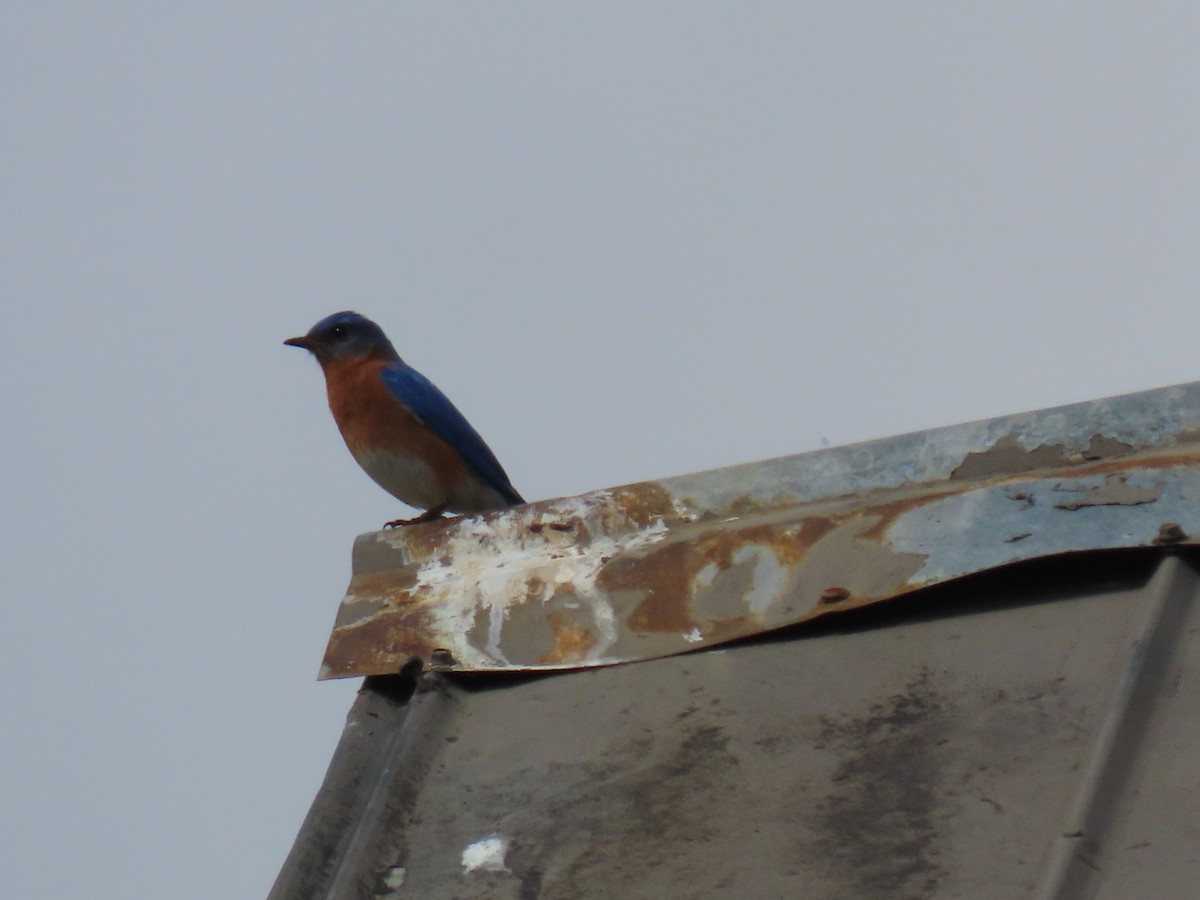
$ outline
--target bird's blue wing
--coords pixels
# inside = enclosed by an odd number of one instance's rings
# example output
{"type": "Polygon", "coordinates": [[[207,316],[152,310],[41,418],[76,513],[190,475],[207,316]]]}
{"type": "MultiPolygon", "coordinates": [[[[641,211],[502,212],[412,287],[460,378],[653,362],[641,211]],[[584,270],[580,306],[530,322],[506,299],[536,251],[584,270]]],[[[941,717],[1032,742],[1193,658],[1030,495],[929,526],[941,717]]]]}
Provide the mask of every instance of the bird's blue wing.
{"type": "Polygon", "coordinates": [[[457,451],[472,470],[488,485],[514,504],[524,503],[523,499],[513,487],[506,473],[488,446],[453,403],[427,378],[403,362],[394,362],[382,368],[379,373],[385,385],[420,421],[457,451]]]}

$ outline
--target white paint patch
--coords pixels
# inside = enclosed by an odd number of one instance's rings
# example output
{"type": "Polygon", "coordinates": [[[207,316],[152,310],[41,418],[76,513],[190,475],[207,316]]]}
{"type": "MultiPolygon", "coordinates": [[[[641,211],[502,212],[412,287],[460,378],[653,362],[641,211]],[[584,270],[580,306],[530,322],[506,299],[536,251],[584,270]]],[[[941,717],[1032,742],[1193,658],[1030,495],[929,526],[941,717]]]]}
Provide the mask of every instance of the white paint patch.
{"type": "Polygon", "coordinates": [[[697,572],[694,578],[694,587],[700,587],[704,588],[711,587],[717,576],[721,570],[715,562],[708,562],[697,572]]]}
{"type": "Polygon", "coordinates": [[[703,640],[703,636],[698,628],[693,628],[691,631],[683,635],[683,639],[691,643],[697,643],[703,640]]]}
{"type": "Polygon", "coordinates": [[[437,557],[418,568],[413,594],[421,597],[431,631],[462,665],[485,667],[508,664],[501,650],[504,623],[511,608],[527,599],[530,584],[542,584],[540,599],[544,605],[557,593],[590,608],[597,639],[586,654],[589,661],[601,661],[618,636],[616,616],[604,592],[596,587],[596,576],[608,559],[663,540],[668,530],[662,519],[633,533],[623,532],[620,522],[613,522],[614,509],[605,503],[608,492],[598,492],[583,498],[568,498],[548,507],[539,503],[536,509],[519,508],[495,518],[468,517],[447,535],[437,557]],[[485,615],[486,648],[475,647],[466,637],[476,628],[479,613],[485,615]],[[586,540],[577,540],[576,529],[586,532],[586,540]],[[563,530],[552,527],[561,522],[563,530]]]}
{"type": "Polygon", "coordinates": [[[493,833],[473,842],[465,847],[462,853],[461,864],[466,872],[509,872],[504,862],[509,844],[509,838],[499,833],[493,833]]]}
{"type": "Polygon", "coordinates": [[[737,566],[749,563],[753,566],[753,586],[743,599],[750,613],[761,615],[769,605],[782,595],[786,582],[787,570],[778,560],[773,550],[769,547],[748,545],[740,549],[733,557],[733,564],[737,566]]]}

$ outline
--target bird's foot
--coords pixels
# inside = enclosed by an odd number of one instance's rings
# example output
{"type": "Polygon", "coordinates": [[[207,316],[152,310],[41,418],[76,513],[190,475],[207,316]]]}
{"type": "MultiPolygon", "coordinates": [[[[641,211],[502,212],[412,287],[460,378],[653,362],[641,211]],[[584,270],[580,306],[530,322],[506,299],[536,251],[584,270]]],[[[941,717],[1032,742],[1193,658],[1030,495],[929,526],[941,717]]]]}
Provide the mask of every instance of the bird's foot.
{"type": "Polygon", "coordinates": [[[447,505],[442,505],[427,510],[419,516],[408,519],[399,519],[388,521],[383,525],[383,529],[401,527],[429,522],[442,517],[447,509],[447,505]]]}

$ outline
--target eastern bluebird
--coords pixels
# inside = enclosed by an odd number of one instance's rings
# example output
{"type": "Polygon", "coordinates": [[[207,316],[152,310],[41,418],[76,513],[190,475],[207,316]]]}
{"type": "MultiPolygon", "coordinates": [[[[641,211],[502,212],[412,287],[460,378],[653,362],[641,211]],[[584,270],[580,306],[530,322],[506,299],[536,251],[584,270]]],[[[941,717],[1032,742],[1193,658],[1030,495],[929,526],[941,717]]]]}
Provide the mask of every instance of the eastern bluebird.
{"type": "Polygon", "coordinates": [[[331,411],[348,448],[363,470],[379,485],[406,504],[426,511],[417,518],[387,522],[385,528],[437,519],[446,511],[469,513],[508,508],[524,502],[488,446],[460,412],[435,385],[401,359],[378,324],[346,310],[321,319],[306,335],[285,340],[284,344],[310,350],[323,369],[331,411]]]}

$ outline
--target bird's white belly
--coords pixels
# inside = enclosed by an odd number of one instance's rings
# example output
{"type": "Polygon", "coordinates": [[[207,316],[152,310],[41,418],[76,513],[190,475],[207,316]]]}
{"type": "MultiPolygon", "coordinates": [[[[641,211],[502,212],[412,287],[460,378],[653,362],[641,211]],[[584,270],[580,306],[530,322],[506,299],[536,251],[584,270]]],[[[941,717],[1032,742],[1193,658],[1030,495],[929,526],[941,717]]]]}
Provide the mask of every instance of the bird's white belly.
{"type": "Polygon", "coordinates": [[[444,505],[449,511],[468,513],[505,509],[510,505],[499,492],[470,477],[455,479],[453,483],[445,483],[432,466],[419,456],[402,452],[365,452],[353,453],[361,467],[381,487],[408,505],[421,509],[430,509],[444,505]]]}
{"type": "Polygon", "coordinates": [[[364,452],[354,454],[361,467],[381,487],[408,505],[422,509],[430,509],[450,502],[448,492],[432,466],[417,456],[395,451],[381,453],[364,452]]]}

